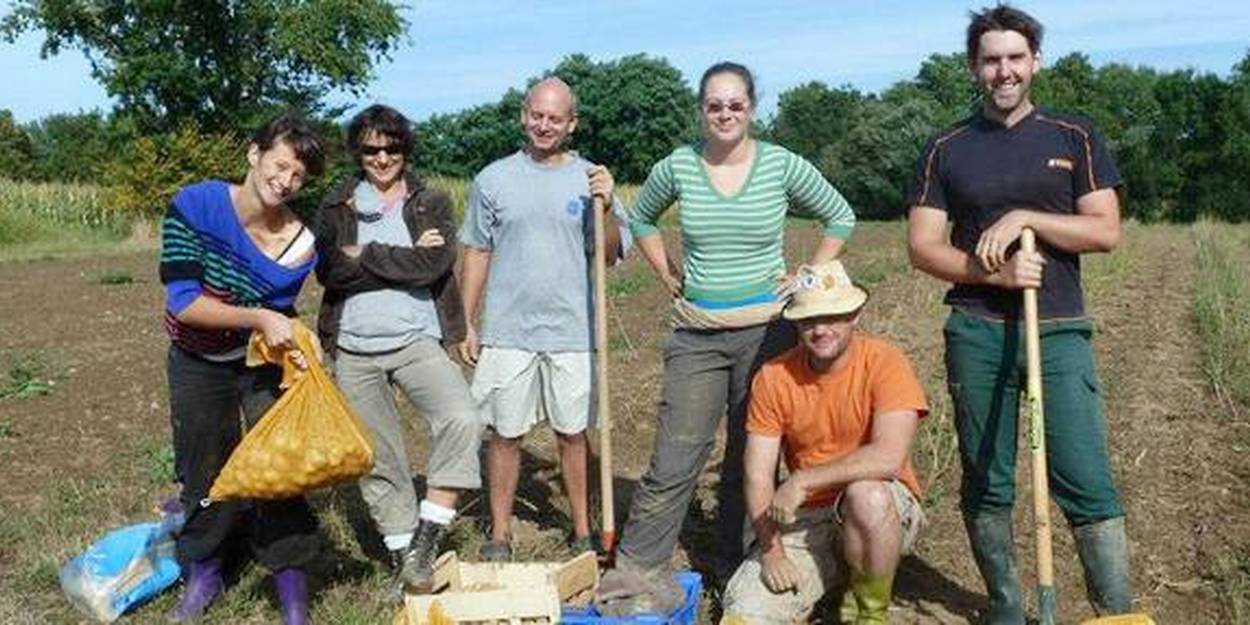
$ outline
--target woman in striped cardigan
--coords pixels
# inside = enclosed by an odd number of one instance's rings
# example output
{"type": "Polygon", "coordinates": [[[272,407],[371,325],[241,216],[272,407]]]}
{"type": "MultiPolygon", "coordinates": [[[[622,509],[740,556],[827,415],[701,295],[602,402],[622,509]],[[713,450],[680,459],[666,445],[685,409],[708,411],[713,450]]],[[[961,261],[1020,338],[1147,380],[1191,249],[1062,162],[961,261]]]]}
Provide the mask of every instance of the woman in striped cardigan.
{"type": "Polygon", "coordinates": [[[185,525],[177,535],[177,555],[187,580],[182,598],[170,616],[173,622],[197,621],[223,590],[222,557],[233,537],[245,534],[257,559],[273,571],[285,624],[307,623],[308,597],[303,567],[315,554],[316,517],[302,497],[276,501],[210,502],[207,498],[212,483],[241,437],[240,415],[253,424],[279,396],[280,369],[275,366],[245,367],[245,347],[252,332],[260,332],[269,346],[293,348],[292,320],[295,300],[305,279],[316,263],[313,235],[287,205],[308,178],[322,172],[324,155],[319,141],[302,119],[284,114],[259,128],[246,151],[250,170],[240,185],[212,179],[190,185],[177,192],[163,220],[160,275],[166,291],[164,322],[171,342],[167,367],[176,474],[182,485],[182,504],[187,513],[185,525]]]}

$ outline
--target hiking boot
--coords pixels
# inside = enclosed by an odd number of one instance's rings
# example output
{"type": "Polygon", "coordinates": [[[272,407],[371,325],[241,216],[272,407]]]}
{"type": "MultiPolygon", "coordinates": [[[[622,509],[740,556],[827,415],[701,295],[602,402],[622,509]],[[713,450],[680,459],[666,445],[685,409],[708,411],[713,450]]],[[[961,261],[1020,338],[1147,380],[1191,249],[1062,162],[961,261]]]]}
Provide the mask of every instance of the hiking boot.
{"type": "Polygon", "coordinates": [[[498,562],[502,563],[511,561],[513,556],[512,549],[509,543],[505,542],[489,540],[481,545],[479,549],[479,557],[482,561],[489,562],[498,562]]]}
{"type": "Polygon", "coordinates": [[[419,523],[409,547],[404,554],[402,566],[399,572],[400,581],[408,591],[419,594],[430,593],[433,580],[433,566],[439,554],[441,542],[447,531],[448,526],[423,519],[419,523]]]}
{"type": "Polygon", "coordinates": [[[651,571],[644,571],[628,562],[618,563],[617,567],[604,573],[594,599],[595,608],[604,616],[620,618],[644,614],[670,615],[685,603],[685,591],[673,578],[671,570],[663,566],[651,571]]]}
{"type": "Polygon", "coordinates": [[[309,597],[306,576],[302,569],[290,567],[276,572],[273,577],[279,601],[283,625],[309,625],[309,597]]]}
{"type": "Polygon", "coordinates": [[[388,550],[388,566],[391,576],[384,594],[384,600],[388,603],[402,603],[404,600],[404,585],[399,576],[403,567],[404,557],[408,549],[396,549],[394,550],[388,550]]]}
{"type": "Polygon", "coordinates": [[[1088,599],[1099,616],[1126,614],[1131,610],[1131,596],[1128,586],[1127,544],[1123,516],[1073,528],[1073,534],[1084,571],[1088,599]]]}
{"type": "Polygon", "coordinates": [[[179,602],[168,616],[169,623],[192,623],[200,620],[204,615],[208,607],[224,590],[221,567],[221,561],[218,557],[192,563],[188,564],[184,590],[179,602]]]}
{"type": "Polygon", "coordinates": [[[982,577],[985,581],[989,604],[982,621],[988,625],[1024,625],[1025,619],[1019,582],[1014,559],[1014,544],[1012,536],[1012,516],[1010,507],[993,511],[971,514],[965,512],[964,520],[976,563],[982,577]]]}

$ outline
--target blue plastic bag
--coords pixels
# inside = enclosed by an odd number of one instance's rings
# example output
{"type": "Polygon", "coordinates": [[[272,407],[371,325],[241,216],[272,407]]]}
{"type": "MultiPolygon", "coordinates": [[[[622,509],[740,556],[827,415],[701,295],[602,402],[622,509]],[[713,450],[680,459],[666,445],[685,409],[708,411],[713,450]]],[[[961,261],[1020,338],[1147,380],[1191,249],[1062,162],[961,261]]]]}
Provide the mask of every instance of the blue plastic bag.
{"type": "Polygon", "coordinates": [[[80,611],[101,622],[113,622],[124,613],[160,593],[179,579],[180,570],[175,557],[173,533],[182,525],[182,514],[171,514],[156,522],[141,523],[112,531],[63,566],[59,574],[61,587],[73,605],[80,611]]]}

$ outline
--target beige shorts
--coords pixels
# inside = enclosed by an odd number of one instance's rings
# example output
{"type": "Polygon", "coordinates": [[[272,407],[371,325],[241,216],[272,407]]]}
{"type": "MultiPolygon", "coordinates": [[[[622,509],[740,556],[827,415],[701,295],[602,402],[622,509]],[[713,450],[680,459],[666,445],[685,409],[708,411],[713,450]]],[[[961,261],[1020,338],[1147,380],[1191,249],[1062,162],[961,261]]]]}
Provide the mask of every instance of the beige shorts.
{"type": "MultiPolygon", "coordinates": [[[[799,510],[796,522],[782,528],[781,539],[787,555],[801,572],[798,592],[773,593],[764,584],[760,576],[762,568],[758,547],[740,566],[727,585],[723,601],[724,613],[742,617],[749,623],[805,623],[817,603],[828,590],[846,582],[847,568],[841,552],[841,521],[839,501],[830,506],[799,510]]],[[[902,555],[911,553],[926,520],[920,505],[911,491],[900,481],[892,480],[889,485],[895,510],[902,525],[902,555]]]]}
{"type": "Polygon", "coordinates": [[[594,400],[592,390],[593,352],[534,352],[510,348],[484,347],[475,370],[470,391],[485,424],[503,437],[514,438],[524,435],[540,420],[548,420],[555,431],[562,434],[574,434],[585,431],[592,423],[594,400]]]}

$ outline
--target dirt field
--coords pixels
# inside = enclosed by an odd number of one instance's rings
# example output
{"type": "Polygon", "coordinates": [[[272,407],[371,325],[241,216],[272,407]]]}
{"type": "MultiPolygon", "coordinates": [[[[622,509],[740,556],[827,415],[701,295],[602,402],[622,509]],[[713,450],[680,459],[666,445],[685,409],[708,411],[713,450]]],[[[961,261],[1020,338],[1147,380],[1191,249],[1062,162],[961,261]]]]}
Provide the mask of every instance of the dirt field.
{"type": "MultiPolygon", "coordinates": [[[[60,564],[108,529],[152,518],[152,505],[170,491],[161,296],[153,251],[116,256],[0,263],[0,389],[25,370],[52,384],[47,394],[0,399],[0,623],[69,623],[81,620],[60,594],[55,574],[60,564]]],[[[1123,249],[1086,263],[1087,301],[1097,326],[1096,345],[1110,428],[1113,467],[1128,511],[1135,606],[1163,624],[1230,623],[1240,619],[1232,607],[1250,575],[1250,503],[1247,423],[1215,399],[1203,377],[1191,302],[1197,269],[1190,230],[1181,226],[1130,227],[1123,249]]],[[[904,561],[891,620],[897,623],[967,623],[985,601],[957,511],[959,469],[941,362],[942,284],[909,270],[900,224],[865,224],[848,247],[851,273],[873,289],[865,326],[904,345],[926,385],[933,408],[915,449],[930,525],[917,555],[904,561]]],[[[611,345],[618,511],[625,515],[630,488],[648,461],[660,376],[660,348],[667,333],[666,302],[637,256],[616,271],[612,284],[611,345]]],[[[369,555],[375,552],[350,487],[315,495],[328,545],[316,571],[318,623],[375,622],[390,615],[381,598],[385,575],[369,555]]],[[[535,435],[529,444],[519,512],[518,556],[562,558],[560,543],[567,524],[549,437],[535,435]]],[[[209,623],[272,622],[277,618],[264,574],[248,566],[223,604],[210,612],[209,623]]],[[[1052,509],[1061,623],[1091,618],[1073,545],[1057,508],[1052,509]]],[[[679,555],[700,569],[710,548],[716,458],[701,481],[700,498],[687,520],[679,555]]],[[[1025,586],[1033,585],[1030,507],[1017,505],[1017,551],[1025,586]]],[[[452,543],[471,554],[480,539],[474,519],[487,516],[483,499],[471,498],[452,543]]],[[[173,601],[169,592],[125,621],[158,623],[173,601]]],[[[809,228],[794,228],[789,253],[799,259],[815,244],[809,228]]],[[[317,289],[311,284],[300,304],[306,318],[315,312],[317,289]]],[[[1019,497],[1028,503],[1026,454],[1021,454],[1019,497]]],[[[424,439],[418,425],[413,444],[424,439]]]]}

